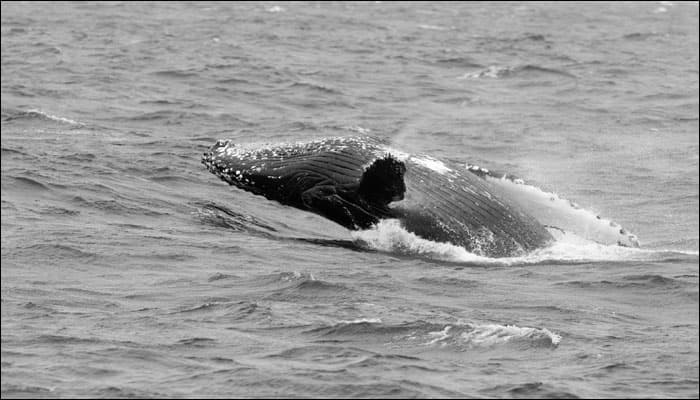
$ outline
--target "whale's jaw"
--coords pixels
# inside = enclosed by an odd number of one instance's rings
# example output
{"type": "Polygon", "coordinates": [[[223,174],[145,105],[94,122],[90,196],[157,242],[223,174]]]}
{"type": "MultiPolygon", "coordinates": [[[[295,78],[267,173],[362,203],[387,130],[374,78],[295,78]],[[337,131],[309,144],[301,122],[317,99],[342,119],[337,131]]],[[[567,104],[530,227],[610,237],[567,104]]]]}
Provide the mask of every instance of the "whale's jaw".
{"type": "Polygon", "coordinates": [[[337,138],[328,140],[290,145],[238,145],[230,141],[217,141],[203,156],[202,161],[208,170],[233,186],[284,204],[319,214],[350,229],[366,229],[384,218],[393,217],[387,204],[403,199],[406,189],[403,178],[405,164],[388,154],[381,157],[375,151],[357,151],[348,147],[348,139],[337,138]]]}

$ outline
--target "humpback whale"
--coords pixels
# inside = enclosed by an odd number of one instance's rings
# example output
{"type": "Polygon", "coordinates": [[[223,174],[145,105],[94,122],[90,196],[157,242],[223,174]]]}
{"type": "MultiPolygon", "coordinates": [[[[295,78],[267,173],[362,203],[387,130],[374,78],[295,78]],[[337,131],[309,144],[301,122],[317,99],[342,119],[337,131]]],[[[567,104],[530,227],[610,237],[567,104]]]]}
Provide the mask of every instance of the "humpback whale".
{"type": "Polygon", "coordinates": [[[492,257],[517,256],[548,245],[554,239],[547,229],[515,203],[502,196],[493,184],[467,169],[452,168],[437,159],[428,156],[408,154],[391,148],[381,140],[369,137],[336,137],[300,143],[268,145],[244,145],[220,139],[203,154],[202,163],[213,173],[229,184],[279,203],[318,214],[351,230],[367,229],[383,219],[397,219],[406,230],[426,239],[461,246],[476,254],[492,257]]]}

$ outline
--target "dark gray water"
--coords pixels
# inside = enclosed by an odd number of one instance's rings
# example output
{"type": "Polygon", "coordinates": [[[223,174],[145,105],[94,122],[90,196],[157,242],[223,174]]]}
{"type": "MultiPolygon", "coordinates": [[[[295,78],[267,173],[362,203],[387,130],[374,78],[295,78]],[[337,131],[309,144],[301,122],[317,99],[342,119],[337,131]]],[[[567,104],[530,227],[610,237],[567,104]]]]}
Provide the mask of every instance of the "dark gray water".
{"type": "Polygon", "coordinates": [[[582,4],[252,3],[238,4],[176,3],[28,4],[2,2],[2,397],[232,396],[237,397],[698,397],[698,3],[582,4]],[[534,193],[555,193],[636,233],[643,247],[638,249],[567,240],[526,256],[501,260],[478,257],[457,247],[421,241],[392,225],[355,235],[323,218],[276,204],[224,184],[200,163],[201,153],[218,139],[278,142],[363,134],[384,138],[405,151],[425,153],[461,165],[470,163],[523,176],[534,193]]]}

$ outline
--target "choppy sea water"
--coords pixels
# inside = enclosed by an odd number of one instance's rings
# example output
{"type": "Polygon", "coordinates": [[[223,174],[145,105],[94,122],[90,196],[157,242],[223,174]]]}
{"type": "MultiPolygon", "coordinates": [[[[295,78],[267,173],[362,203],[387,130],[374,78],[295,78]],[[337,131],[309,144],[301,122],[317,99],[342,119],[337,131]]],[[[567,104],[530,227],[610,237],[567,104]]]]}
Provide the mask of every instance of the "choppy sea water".
{"type": "Polygon", "coordinates": [[[2,3],[2,397],[193,397],[698,397],[698,3],[570,4],[288,3],[2,3]],[[637,234],[641,249],[566,241],[523,257],[488,260],[456,247],[421,241],[389,223],[369,232],[352,233],[320,217],[274,203],[227,186],[200,164],[201,154],[218,139],[277,142],[372,134],[401,148],[461,164],[473,164],[521,176],[535,189],[567,198],[637,234]]]}

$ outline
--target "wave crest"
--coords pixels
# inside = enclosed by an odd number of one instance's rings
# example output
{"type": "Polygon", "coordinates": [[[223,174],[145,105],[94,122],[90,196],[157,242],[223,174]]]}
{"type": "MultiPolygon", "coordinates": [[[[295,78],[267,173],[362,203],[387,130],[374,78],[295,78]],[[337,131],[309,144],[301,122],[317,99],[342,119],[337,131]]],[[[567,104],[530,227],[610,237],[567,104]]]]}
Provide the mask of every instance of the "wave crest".
{"type": "Polygon", "coordinates": [[[461,350],[466,350],[476,348],[488,348],[510,344],[541,348],[557,347],[561,340],[561,336],[544,328],[521,327],[514,325],[503,325],[492,323],[485,324],[462,322],[443,324],[422,321],[406,322],[397,324],[383,323],[381,319],[375,318],[363,318],[352,321],[341,321],[335,324],[320,327],[306,331],[306,334],[318,336],[324,340],[343,341],[368,340],[380,338],[383,342],[387,340],[393,344],[414,346],[441,347],[449,347],[461,350]]]}
{"type": "Polygon", "coordinates": [[[71,119],[59,116],[53,115],[37,109],[31,109],[26,111],[8,112],[7,113],[3,112],[3,121],[5,122],[13,120],[28,120],[37,119],[50,121],[70,125],[76,127],[83,127],[84,124],[71,119]]]}

